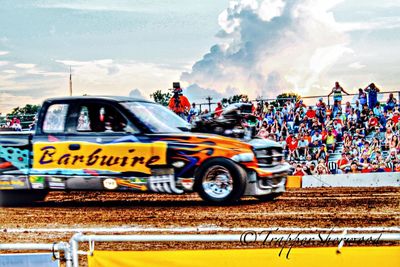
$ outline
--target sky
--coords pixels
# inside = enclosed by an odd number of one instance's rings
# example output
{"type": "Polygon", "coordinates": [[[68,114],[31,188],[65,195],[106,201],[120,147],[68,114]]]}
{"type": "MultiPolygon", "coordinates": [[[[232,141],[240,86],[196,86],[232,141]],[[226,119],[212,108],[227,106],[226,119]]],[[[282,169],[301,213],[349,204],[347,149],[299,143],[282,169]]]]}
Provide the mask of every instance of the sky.
{"type": "Polygon", "coordinates": [[[304,95],[324,95],[329,93],[335,81],[339,81],[346,90],[353,93],[372,82],[385,91],[399,90],[400,64],[400,1],[388,0],[379,1],[365,0],[243,0],[238,1],[218,0],[101,0],[79,1],[75,0],[27,1],[0,0],[0,112],[4,114],[13,108],[27,104],[40,104],[45,98],[69,95],[69,70],[71,66],[74,95],[120,95],[149,98],[150,94],[159,89],[167,92],[174,81],[180,81],[190,101],[201,102],[210,94],[215,100],[239,93],[248,94],[250,98],[263,97],[273,97],[283,92],[295,92],[304,95]]]}

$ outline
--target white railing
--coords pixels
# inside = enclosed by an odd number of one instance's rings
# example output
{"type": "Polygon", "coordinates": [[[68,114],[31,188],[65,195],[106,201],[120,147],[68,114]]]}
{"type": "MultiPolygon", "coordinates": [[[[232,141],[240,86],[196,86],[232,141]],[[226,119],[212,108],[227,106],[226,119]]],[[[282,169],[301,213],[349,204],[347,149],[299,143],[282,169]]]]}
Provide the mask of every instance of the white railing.
{"type": "Polygon", "coordinates": [[[244,228],[243,232],[239,234],[161,234],[144,235],[142,234],[130,235],[87,235],[80,233],[75,233],[68,243],[62,242],[51,244],[24,243],[6,244],[0,244],[0,250],[27,250],[38,251],[38,250],[63,252],[63,260],[65,260],[67,267],[79,267],[79,255],[90,255],[95,250],[95,242],[239,242],[242,244],[250,244],[261,243],[265,244],[277,242],[291,242],[291,244],[298,242],[302,243],[306,241],[314,243],[320,242],[325,243],[329,240],[337,245],[337,251],[339,251],[345,242],[354,242],[358,240],[370,240],[376,243],[381,242],[395,242],[400,241],[400,227],[376,228],[342,228],[338,229],[322,228],[276,228],[244,228]],[[80,251],[78,245],[83,242],[89,242],[89,251],[80,251]],[[359,233],[348,233],[349,229],[359,233]],[[379,233],[369,231],[376,231],[383,230],[379,233]],[[311,233],[309,232],[322,231],[319,233],[311,233]]]}
{"type": "Polygon", "coordinates": [[[20,243],[4,244],[0,244],[0,250],[21,250],[42,251],[49,251],[53,252],[53,256],[55,252],[63,252],[63,256],[65,261],[66,261],[66,267],[72,267],[72,258],[71,253],[70,244],[66,242],[60,242],[51,244],[45,243],[20,243]]]}

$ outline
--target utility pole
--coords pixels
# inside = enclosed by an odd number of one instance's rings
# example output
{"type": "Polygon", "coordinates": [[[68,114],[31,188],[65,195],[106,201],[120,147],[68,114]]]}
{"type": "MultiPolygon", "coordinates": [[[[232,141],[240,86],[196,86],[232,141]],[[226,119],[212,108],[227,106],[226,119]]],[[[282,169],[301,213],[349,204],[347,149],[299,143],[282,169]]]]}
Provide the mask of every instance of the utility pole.
{"type": "Polygon", "coordinates": [[[211,100],[214,99],[210,96],[206,97],[207,102],[208,100],[209,112],[211,112],[211,100]]]}
{"type": "Polygon", "coordinates": [[[72,72],[71,67],[70,65],[70,70],[69,85],[69,95],[72,96],[72,72]]]}

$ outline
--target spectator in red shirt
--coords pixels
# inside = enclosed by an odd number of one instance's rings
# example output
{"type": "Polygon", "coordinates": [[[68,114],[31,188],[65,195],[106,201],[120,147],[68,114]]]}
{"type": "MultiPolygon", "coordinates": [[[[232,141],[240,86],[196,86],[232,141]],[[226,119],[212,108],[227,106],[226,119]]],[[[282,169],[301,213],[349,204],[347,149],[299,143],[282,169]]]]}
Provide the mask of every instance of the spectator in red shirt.
{"type": "Polygon", "coordinates": [[[324,127],[321,133],[323,143],[326,139],[328,133],[326,129],[324,127]]]}
{"type": "Polygon", "coordinates": [[[296,168],[292,175],[295,176],[303,176],[308,174],[304,171],[303,167],[299,164],[297,164],[296,168]]]}
{"type": "Polygon", "coordinates": [[[394,116],[393,114],[392,121],[395,123],[393,124],[397,124],[399,121],[399,119],[400,115],[398,110],[394,111],[394,116]]]}
{"type": "Polygon", "coordinates": [[[286,144],[287,144],[291,143],[293,138],[295,138],[293,132],[291,132],[293,131],[289,132],[289,135],[286,139],[286,144]]]}
{"type": "Polygon", "coordinates": [[[343,151],[342,156],[337,162],[338,170],[340,171],[337,173],[341,173],[342,171],[342,167],[346,167],[350,162],[349,157],[348,159],[348,154],[351,154],[349,153],[344,153],[343,151]]]}
{"type": "Polygon", "coordinates": [[[294,135],[291,139],[287,138],[291,141],[289,142],[287,142],[288,149],[290,159],[294,159],[298,158],[298,150],[297,152],[298,146],[298,141],[296,137],[294,135]]]}
{"type": "Polygon", "coordinates": [[[370,117],[368,121],[368,132],[369,132],[373,131],[376,127],[377,125],[378,127],[379,123],[378,119],[374,116],[372,112],[370,113],[370,117]]]}
{"type": "Polygon", "coordinates": [[[306,113],[306,116],[310,119],[312,119],[316,117],[316,111],[314,110],[313,109],[310,105],[309,108],[306,113]]]}
{"type": "Polygon", "coordinates": [[[11,126],[13,126],[15,124],[20,124],[20,119],[18,117],[14,117],[11,122],[11,126]]]}
{"type": "Polygon", "coordinates": [[[221,102],[218,102],[217,106],[214,111],[216,117],[220,117],[223,111],[223,108],[221,102]]]}
{"type": "Polygon", "coordinates": [[[394,171],[396,172],[400,172],[400,162],[399,162],[395,164],[394,171]]]}

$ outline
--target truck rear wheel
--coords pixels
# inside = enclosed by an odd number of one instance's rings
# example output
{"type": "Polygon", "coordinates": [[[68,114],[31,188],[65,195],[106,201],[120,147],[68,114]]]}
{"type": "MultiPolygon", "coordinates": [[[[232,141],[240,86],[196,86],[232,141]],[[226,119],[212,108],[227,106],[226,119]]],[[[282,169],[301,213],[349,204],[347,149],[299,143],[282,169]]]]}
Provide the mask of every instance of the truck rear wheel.
{"type": "Polygon", "coordinates": [[[231,204],[240,200],[244,193],[246,185],[246,172],[238,165],[230,160],[222,158],[210,160],[200,167],[196,175],[194,187],[202,199],[210,203],[217,204],[231,204]]]}
{"type": "Polygon", "coordinates": [[[0,206],[17,206],[31,204],[37,201],[43,201],[47,195],[49,193],[45,190],[0,190],[0,206]]]}

